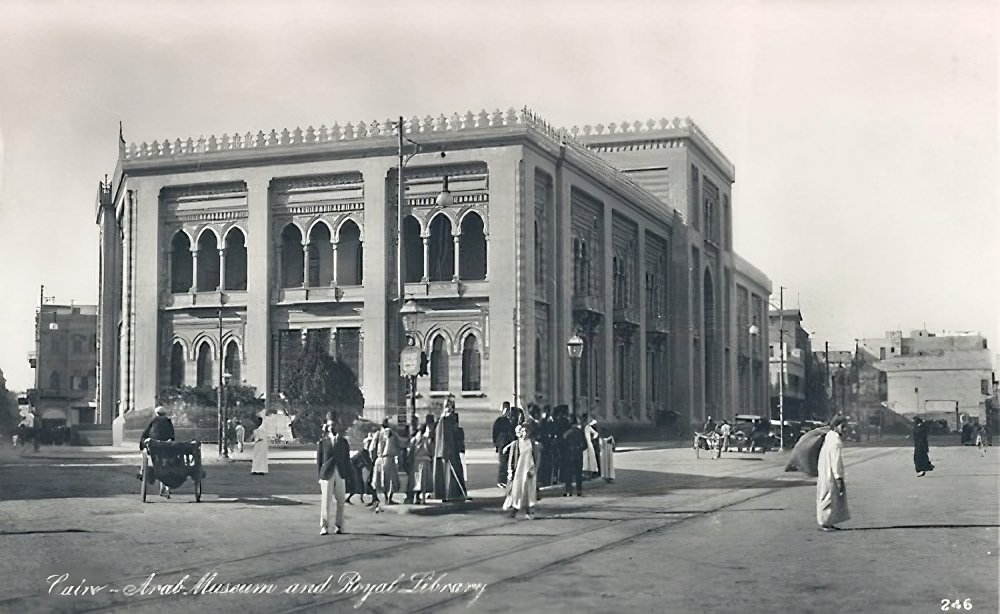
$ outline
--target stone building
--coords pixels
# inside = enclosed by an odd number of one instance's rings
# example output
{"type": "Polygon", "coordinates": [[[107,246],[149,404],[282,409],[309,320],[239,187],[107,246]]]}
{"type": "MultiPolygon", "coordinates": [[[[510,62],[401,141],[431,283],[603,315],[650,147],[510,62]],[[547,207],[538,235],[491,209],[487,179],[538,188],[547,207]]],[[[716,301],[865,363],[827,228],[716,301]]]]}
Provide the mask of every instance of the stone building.
{"type": "Polygon", "coordinates": [[[97,383],[97,307],[92,305],[62,305],[43,303],[36,312],[36,348],[28,354],[29,365],[34,370],[35,388],[29,396],[33,402],[38,415],[48,426],[71,426],[81,424],[94,424],[97,420],[95,402],[97,383]]]}
{"type": "Polygon", "coordinates": [[[779,411],[779,402],[782,390],[784,395],[783,411],[786,420],[808,419],[810,417],[805,409],[809,376],[813,375],[811,342],[808,331],[803,328],[801,311],[797,309],[786,309],[782,310],[770,309],[769,314],[770,341],[769,350],[770,391],[772,416],[777,418],[779,411]],[[783,336],[784,360],[781,354],[783,336]],[[784,368],[784,382],[780,381],[784,368]]]}
{"type": "Polygon", "coordinates": [[[282,389],[281,365],[293,361],[306,343],[315,343],[352,367],[358,376],[371,418],[395,413],[406,397],[398,353],[404,342],[397,297],[397,268],[402,270],[404,298],[424,312],[404,334],[429,356],[429,376],[417,379],[418,412],[454,393],[465,429],[474,438],[486,432],[501,402],[571,404],[572,369],[565,342],[576,332],[586,341],[578,369],[578,411],[621,426],[651,425],[659,412],[677,412],[684,422],[766,407],[765,332],[751,337],[748,323],[763,320],[770,281],[733,252],[732,201],[733,165],[691,120],[678,120],[556,130],[528,110],[404,120],[403,223],[398,233],[399,140],[394,120],[312,129],[121,145],[117,169],[97,194],[97,218],[101,235],[99,404],[107,417],[150,405],[164,385],[216,385],[222,369],[273,398],[282,389]]]}
{"type": "Polygon", "coordinates": [[[885,374],[888,405],[898,413],[909,416],[918,415],[933,419],[945,419],[954,425],[963,415],[985,422],[986,416],[985,400],[992,395],[993,366],[987,339],[976,332],[967,331],[934,333],[924,330],[913,330],[908,338],[899,331],[890,331],[882,338],[864,339],[859,341],[864,352],[879,359],[875,366],[885,374]]]}

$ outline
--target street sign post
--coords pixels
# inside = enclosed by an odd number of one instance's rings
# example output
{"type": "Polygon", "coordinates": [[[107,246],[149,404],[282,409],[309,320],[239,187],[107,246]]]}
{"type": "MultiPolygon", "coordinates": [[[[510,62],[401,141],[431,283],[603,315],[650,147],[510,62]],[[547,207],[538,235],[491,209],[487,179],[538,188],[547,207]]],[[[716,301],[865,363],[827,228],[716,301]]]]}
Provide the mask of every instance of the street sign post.
{"type": "Polygon", "coordinates": [[[402,376],[411,377],[416,377],[419,373],[420,369],[421,353],[419,348],[412,346],[407,346],[401,350],[400,359],[400,368],[402,376]]]}

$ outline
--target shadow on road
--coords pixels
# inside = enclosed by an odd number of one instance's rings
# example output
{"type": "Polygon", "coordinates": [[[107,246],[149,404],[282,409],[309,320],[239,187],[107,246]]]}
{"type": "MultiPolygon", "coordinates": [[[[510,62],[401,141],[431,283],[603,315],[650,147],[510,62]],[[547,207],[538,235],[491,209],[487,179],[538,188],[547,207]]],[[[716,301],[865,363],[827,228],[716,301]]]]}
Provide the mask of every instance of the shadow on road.
{"type": "Polygon", "coordinates": [[[1000,524],[923,524],[921,525],[894,525],[875,527],[861,527],[839,528],[843,531],[859,531],[882,530],[911,529],[956,529],[979,528],[1000,528],[1000,524]]]}

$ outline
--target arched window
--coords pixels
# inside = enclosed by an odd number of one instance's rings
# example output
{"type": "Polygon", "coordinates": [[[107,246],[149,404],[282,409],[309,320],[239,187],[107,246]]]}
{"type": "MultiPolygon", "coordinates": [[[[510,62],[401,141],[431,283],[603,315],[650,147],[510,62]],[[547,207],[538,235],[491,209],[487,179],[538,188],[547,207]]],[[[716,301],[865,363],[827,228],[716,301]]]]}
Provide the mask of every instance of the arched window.
{"type": "Polygon", "coordinates": [[[185,358],[183,345],[179,342],[175,342],[172,346],[171,350],[170,373],[170,385],[174,387],[179,387],[184,386],[185,372],[185,358]]]}
{"type": "Polygon", "coordinates": [[[486,240],[484,230],[484,223],[481,217],[475,213],[469,213],[463,219],[461,225],[461,233],[459,241],[460,279],[469,280],[482,280],[486,278],[486,240]]]}
{"type": "Polygon", "coordinates": [[[412,216],[407,216],[403,223],[403,245],[405,274],[404,278],[405,282],[418,282],[422,280],[424,267],[423,248],[423,241],[420,235],[420,223],[412,216]]]}
{"type": "Polygon", "coordinates": [[[476,337],[472,335],[468,335],[465,340],[463,345],[462,364],[462,391],[479,391],[481,388],[481,357],[476,337]]]}
{"type": "Polygon", "coordinates": [[[243,291],[247,290],[247,255],[245,237],[244,233],[238,228],[234,227],[227,234],[225,240],[225,290],[243,291]]]}
{"type": "Polygon", "coordinates": [[[301,287],[303,283],[303,265],[302,234],[294,224],[288,224],[283,228],[281,236],[281,279],[283,288],[301,287]]]}
{"type": "Polygon", "coordinates": [[[309,234],[309,287],[330,286],[333,279],[333,260],[330,228],[325,224],[321,222],[313,226],[309,234]]]}
{"type": "Polygon", "coordinates": [[[198,241],[198,252],[197,291],[214,291],[219,288],[220,274],[220,262],[218,242],[215,233],[209,230],[205,230],[201,234],[198,241]]]}
{"type": "Polygon", "coordinates": [[[452,226],[448,217],[443,214],[438,214],[432,221],[430,226],[429,265],[429,280],[434,281],[451,281],[454,276],[454,240],[452,234],[452,226]]]}
{"type": "Polygon", "coordinates": [[[206,341],[200,344],[197,357],[197,386],[202,387],[214,387],[213,380],[213,366],[214,364],[212,346],[206,341]]]}
{"type": "Polygon", "coordinates": [[[59,390],[61,386],[61,382],[60,375],[58,371],[52,371],[50,375],[49,381],[49,385],[50,389],[55,390],[59,390]]]}
{"type": "Polygon", "coordinates": [[[171,262],[171,293],[185,293],[190,291],[194,285],[192,277],[193,271],[193,264],[190,241],[186,233],[179,231],[174,235],[171,244],[172,255],[171,262]]]}
{"type": "Polygon", "coordinates": [[[340,227],[338,235],[338,250],[337,275],[338,285],[351,286],[359,286],[363,284],[363,245],[360,238],[360,229],[354,221],[348,220],[340,227]]]}
{"type": "Polygon", "coordinates": [[[441,336],[437,336],[432,343],[430,378],[431,376],[430,389],[433,391],[447,391],[449,387],[449,375],[448,354],[444,338],[441,336]]]}
{"type": "Polygon", "coordinates": [[[230,382],[234,384],[238,384],[242,381],[241,376],[241,363],[238,343],[234,340],[230,340],[226,345],[225,357],[224,361],[225,369],[225,373],[229,373],[231,376],[230,382]]]}

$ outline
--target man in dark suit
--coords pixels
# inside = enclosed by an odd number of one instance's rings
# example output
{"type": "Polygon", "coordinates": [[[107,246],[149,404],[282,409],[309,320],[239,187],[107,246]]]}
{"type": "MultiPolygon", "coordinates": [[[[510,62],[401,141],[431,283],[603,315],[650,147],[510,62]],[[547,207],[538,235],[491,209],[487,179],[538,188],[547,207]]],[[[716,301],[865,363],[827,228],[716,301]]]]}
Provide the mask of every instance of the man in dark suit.
{"type": "Polygon", "coordinates": [[[570,426],[562,435],[563,478],[565,482],[565,491],[563,496],[572,496],[571,485],[575,482],[576,496],[582,496],[582,475],[583,463],[582,454],[586,446],[586,439],[578,419],[574,414],[570,421],[570,426]]]}
{"type": "Polygon", "coordinates": [[[321,535],[329,535],[329,515],[332,499],[336,499],[335,532],[339,534],[343,533],[346,484],[345,480],[351,473],[350,447],[347,439],[338,433],[334,421],[328,418],[323,428],[324,434],[317,447],[317,461],[321,491],[321,535]]]}
{"type": "Polygon", "coordinates": [[[514,426],[510,418],[510,403],[504,400],[500,412],[501,415],[494,421],[492,432],[492,439],[496,451],[498,455],[498,472],[497,487],[504,488],[507,484],[508,462],[509,451],[505,451],[506,446],[515,440],[514,426]]]}

